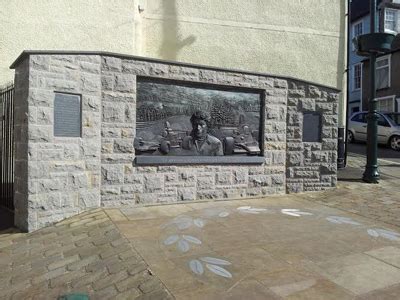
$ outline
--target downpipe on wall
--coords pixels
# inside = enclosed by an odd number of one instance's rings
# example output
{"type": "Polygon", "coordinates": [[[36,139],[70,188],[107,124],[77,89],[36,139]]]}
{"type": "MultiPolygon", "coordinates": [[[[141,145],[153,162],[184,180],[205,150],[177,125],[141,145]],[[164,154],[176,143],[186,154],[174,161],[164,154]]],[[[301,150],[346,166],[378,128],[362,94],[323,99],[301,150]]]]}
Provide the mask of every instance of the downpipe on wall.
{"type": "Polygon", "coordinates": [[[348,46],[350,34],[349,29],[350,31],[349,21],[350,23],[350,0],[346,1],[345,14],[345,42],[344,44],[346,60],[346,64],[343,76],[343,80],[342,99],[339,114],[338,140],[337,167],[339,169],[345,168],[347,161],[347,133],[348,113],[348,109],[347,105],[349,95],[348,91],[349,91],[348,75],[349,69],[349,57],[348,46]]]}
{"type": "Polygon", "coordinates": [[[346,132],[345,128],[338,128],[338,151],[337,168],[340,169],[347,167],[346,166],[346,158],[347,154],[346,147],[347,149],[346,140],[346,132]]]}

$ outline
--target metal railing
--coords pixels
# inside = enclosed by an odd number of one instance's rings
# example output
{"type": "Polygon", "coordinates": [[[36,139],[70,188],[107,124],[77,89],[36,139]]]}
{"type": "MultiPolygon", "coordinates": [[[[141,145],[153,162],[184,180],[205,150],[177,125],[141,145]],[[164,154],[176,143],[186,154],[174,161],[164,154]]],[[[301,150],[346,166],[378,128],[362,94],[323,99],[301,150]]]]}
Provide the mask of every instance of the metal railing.
{"type": "Polygon", "coordinates": [[[12,84],[0,90],[0,163],[0,206],[4,207],[9,210],[14,210],[13,195],[14,197],[14,85],[12,84]]]}

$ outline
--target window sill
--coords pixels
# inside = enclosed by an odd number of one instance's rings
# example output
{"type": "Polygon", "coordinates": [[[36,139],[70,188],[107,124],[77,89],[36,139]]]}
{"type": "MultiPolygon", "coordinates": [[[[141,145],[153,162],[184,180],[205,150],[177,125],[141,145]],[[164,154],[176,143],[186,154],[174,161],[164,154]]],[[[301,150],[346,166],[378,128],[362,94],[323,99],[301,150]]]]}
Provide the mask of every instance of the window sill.
{"type": "Polygon", "coordinates": [[[383,91],[391,89],[390,88],[390,86],[386,87],[380,88],[376,88],[377,91],[383,91]]]}

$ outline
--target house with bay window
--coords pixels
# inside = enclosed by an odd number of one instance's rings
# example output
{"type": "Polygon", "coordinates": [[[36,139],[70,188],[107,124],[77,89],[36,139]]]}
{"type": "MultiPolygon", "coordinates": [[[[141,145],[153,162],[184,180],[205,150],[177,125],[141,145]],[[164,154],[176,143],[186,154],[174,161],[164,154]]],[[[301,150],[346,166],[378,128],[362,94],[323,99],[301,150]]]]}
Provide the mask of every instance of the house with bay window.
{"type": "MultiPolygon", "coordinates": [[[[349,43],[349,87],[348,108],[350,114],[362,110],[368,110],[367,105],[370,91],[368,58],[358,56],[352,43],[349,43]]],[[[389,111],[398,110],[396,93],[391,89],[396,87],[394,80],[394,74],[400,70],[397,67],[400,61],[400,57],[396,54],[398,50],[394,50],[392,53],[378,58],[376,66],[376,78],[377,94],[379,98],[378,109],[382,111],[389,111]]],[[[378,17],[379,31],[396,34],[400,31],[400,0],[382,0],[378,2],[378,17]]],[[[370,32],[370,20],[369,1],[361,0],[352,0],[350,8],[350,38],[351,40],[359,35],[365,34],[370,32]]]]}
{"type": "Polygon", "coordinates": [[[383,0],[379,6],[379,26],[384,32],[396,34],[400,32],[400,22],[399,20],[400,16],[399,12],[400,6],[400,0],[383,0]]]}
{"type": "MultiPolygon", "coordinates": [[[[400,36],[398,36],[393,43],[393,49],[391,53],[378,57],[376,64],[376,81],[377,107],[379,111],[396,112],[400,112],[400,81],[398,77],[400,73],[400,36]]],[[[362,63],[363,69],[362,84],[362,106],[364,110],[368,109],[368,101],[370,96],[369,83],[370,78],[369,73],[369,60],[365,59],[362,63]]]]}

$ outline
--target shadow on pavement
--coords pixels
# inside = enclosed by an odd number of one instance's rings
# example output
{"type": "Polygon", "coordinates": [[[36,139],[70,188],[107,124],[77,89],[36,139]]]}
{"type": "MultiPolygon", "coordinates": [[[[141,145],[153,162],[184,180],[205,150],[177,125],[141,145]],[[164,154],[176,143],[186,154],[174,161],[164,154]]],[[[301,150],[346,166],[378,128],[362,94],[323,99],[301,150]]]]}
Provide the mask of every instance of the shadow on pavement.
{"type": "MultiPolygon", "coordinates": [[[[338,181],[353,182],[363,182],[362,177],[363,177],[364,169],[353,167],[347,166],[346,168],[342,169],[338,169],[338,181]]],[[[380,173],[380,180],[393,179],[393,178],[384,174],[380,173]]]]}
{"type": "Polygon", "coordinates": [[[358,182],[362,182],[362,180],[363,170],[359,169],[360,168],[351,167],[347,166],[346,168],[342,169],[338,169],[338,181],[358,182]]]}

